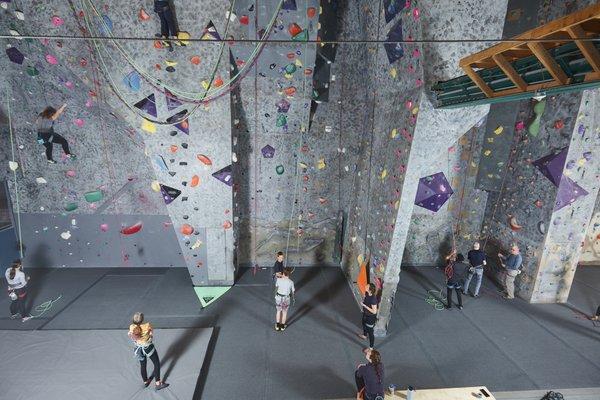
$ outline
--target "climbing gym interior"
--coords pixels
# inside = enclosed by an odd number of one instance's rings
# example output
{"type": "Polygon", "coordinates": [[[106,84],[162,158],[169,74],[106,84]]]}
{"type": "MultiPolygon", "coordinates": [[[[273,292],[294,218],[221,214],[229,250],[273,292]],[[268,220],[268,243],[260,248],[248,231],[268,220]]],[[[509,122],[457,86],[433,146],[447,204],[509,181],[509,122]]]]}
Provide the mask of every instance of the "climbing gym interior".
{"type": "Polygon", "coordinates": [[[0,298],[0,399],[221,399],[598,400],[600,391],[600,2],[589,0],[0,0],[0,258],[6,292],[0,298]]]}

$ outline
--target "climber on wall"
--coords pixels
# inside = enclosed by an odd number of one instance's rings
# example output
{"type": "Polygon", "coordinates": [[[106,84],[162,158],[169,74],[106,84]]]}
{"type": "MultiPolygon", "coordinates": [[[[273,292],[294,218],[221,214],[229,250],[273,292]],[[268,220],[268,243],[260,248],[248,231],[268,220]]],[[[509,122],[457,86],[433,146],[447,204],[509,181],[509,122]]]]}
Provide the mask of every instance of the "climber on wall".
{"type": "MultiPolygon", "coordinates": [[[[178,35],[177,23],[175,19],[174,8],[172,5],[170,0],[154,0],[154,11],[159,16],[161,25],[161,32],[155,36],[165,39],[177,39],[178,35]]],[[[170,52],[174,50],[171,41],[166,41],[162,43],[167,47],[170,52]]]]}
{"type": "Polygon", "coordinates": [[[38,116],[36,123],[37,132],[38,134],[37,139],[38,143],[42,144],[46,149],[47,162],[52,164],[56,163],[53,159],[53,144],[56,143],[61,145],[67,157],[73,159],[76,157],[70,151],[67,140],[62,136],[54,131],[54,122],[64,111],[66,107],[65,103],[57,110],[52,107],[46,107],[38,116]]]}

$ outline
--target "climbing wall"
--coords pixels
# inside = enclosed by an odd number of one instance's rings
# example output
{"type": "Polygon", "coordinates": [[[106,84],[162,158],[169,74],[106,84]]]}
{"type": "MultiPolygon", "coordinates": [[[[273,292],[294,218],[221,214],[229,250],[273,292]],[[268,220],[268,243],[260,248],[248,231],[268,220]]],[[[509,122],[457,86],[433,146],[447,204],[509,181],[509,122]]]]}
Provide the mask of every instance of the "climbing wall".
{"type": "Polygon", "coordinates": [[[475,179],[478,169],[480,153],[485,129],[485,118],[463,135],[454,143],[449,143],[446,156],[435,157],[430,164],[428,169],[423,169],[423,176],[427,175],[429,170],[432,173],[443,173],[453,193],[447,202],[438,209],[430,209],[420,206],[414,207],[402,261],[403,265],[423,266],[443,265],[443,256],[448,253],[453,245],[466,256],[466,252],[471,248],[473,242],[479,239],[480,232],[487,199],[487,193],[475,188],[475,179]]]}
{"type": "Polygon", "coordinates": [[[595,209],[589,222],[581,252],[579,264],[600,265],[600,196],[597,196],[595,209]]]}
{"type": "MultiPolygon", "coordinates": [[[[318,153],[309,144],[309,116],[312,93],[312,79],[317,47],[304,41],[316,39],[319,5],[317,0],[304,0],[286,1],[270,0],[261,2],[241,1],[235,3],[238,20],[243,22],[241,37],[253,39],[262,37],[267,30],[269,40],[293,40],[292,44],[266,44],[252,70],[234,91],[231,98],[233,145],[237,161],[234,165],[236,178],[234,197],[236,226],[237,260],[239,265],[272,265],[276,252],[283,251],[288,255],[288,264],[296,266],[308,266],[332,263],[332,246],[335,229],[336,206],[332,211],[316,200],[328,194],[318,192],[311,184],[322,169],[317,163],[318,153]],[[267,29],[273,19],[273,29],[267,29]]],[[[231,50],[233,68],[239,69],[253,45],[237,43],[231,50]]],[[[338,173],[330,168],[322,174],[335,181],[338,173]]],[[[324,152],[323,156],[330,162],[329,154],[324,152]]],[[[323,182],[329,180],[322,175],[323,182]]]]}

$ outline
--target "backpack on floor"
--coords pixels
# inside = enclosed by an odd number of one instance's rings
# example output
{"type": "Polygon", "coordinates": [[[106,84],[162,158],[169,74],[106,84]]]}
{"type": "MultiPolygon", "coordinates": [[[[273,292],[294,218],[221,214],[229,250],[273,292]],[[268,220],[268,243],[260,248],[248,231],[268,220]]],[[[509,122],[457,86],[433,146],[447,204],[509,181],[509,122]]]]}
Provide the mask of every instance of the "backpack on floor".
{"type": "Polygon", "coordinates": [[[541,400],[564,400],[564,398],[562,394],[558,392],[549,391],[541,400]]]}

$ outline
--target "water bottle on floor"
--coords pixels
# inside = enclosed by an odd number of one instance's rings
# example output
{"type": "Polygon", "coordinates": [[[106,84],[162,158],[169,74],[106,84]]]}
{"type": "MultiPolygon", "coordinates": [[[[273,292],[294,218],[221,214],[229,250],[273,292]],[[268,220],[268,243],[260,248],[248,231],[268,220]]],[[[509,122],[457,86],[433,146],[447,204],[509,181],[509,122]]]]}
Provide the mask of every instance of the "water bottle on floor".
{"type": "Polygon", "coordinates": [[[414,398],[415,390],[412,386],[408,386],[407,391],[407,396],[406,400],[413,400],[414,398]]]}

